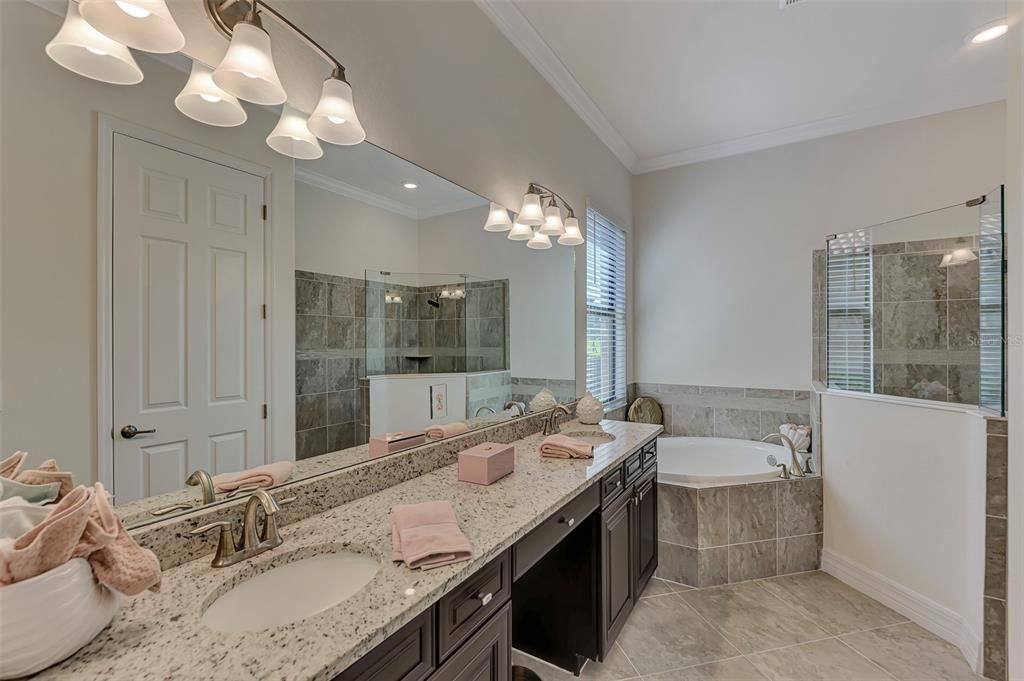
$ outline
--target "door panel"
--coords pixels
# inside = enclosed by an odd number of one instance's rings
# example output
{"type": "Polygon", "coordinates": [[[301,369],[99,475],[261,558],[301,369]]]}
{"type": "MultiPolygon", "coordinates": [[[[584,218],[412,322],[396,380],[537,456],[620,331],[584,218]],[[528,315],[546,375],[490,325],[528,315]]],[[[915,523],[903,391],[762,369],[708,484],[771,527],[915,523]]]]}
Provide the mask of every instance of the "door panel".
{"type": "Polygon", "coordinates": [[[264,322],[260,313],[264,287],[264,182],[259,177],[120,134],[115,134],[113,174],[113,338],[114,490],[118,503],[182,488],[188,474],[199,467],[217,474],[266,463],[266,423],[262,415],[265,392],[264,322]],[[119,431],[127,424],[157,432],[126,438],[119,431]]]}
{"type": "Polygon", "coordinates": [[[608,654],[614,641],[632,609],[634,598],[634,563],[632,547],[634,507],[631,494],[627,492],[616,505],[602,513],[602,590],[602,624],[603,638],[602,657],[608,654]]]}
{"type": "Polygon", "coordinates": [[[636,546],[637,562],[635,570],[637,583],[633,589],[638,599],[657,568],[657,535],[658,529],[656,468],[637,482],[636,503],[636,546]]]}

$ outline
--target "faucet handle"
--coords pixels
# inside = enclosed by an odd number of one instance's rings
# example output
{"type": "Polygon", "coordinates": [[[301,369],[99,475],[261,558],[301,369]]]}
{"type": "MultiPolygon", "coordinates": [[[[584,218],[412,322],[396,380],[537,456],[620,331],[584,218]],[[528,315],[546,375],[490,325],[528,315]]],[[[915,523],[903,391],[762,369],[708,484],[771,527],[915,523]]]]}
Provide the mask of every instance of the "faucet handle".
{"type": "Polygon", "coordinates": [[[202,535],[214,529],[219,529],[220,531],[218,543],[212,565],[216,567],[226,564],[236,549],[232,528],[232,524],[228,521],[217,521],[196,528],[187,532],[187,536],[194,537],[202,535]]]}

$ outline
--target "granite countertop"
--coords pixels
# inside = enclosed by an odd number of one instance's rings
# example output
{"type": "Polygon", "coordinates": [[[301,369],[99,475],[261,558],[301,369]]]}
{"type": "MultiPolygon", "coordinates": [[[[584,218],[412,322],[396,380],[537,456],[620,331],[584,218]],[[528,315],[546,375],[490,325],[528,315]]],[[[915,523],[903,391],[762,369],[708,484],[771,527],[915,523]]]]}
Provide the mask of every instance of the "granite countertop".
{"type": "MultiPolygon", "coordinates": [[[[458,482],[453,464],[282,528],[284,545],[233,567],[212,569],[209,556],[165,571],[161,591],[129,599],[110,626],[72,657],[32,678],[38,679],[132,681],[177,679],[326,681],[334,677],[539,524],[626,456],[662,431],[663,427],[606,420],[600,427],[618,439],[595,448],[594,460],[541,459],[537,450],[543,438],[539,433],[516,442],[516,472],[487,487],[458,482]],[[356,551],[378,558],[383,566],[371,582],[357,594],[319,614],[285,626],[252,633],[229,634],[212,631],[199,621],[204,608],[233,585],[274,565],[338,550],[356,551]],[[475,552],[472,560],[426,572],[410,570],[390,561],[389,509],[394,505],[447,498],[475,552]]],[[[562,425],[563,432],[592,428],[573,421],[562,425]]]]}

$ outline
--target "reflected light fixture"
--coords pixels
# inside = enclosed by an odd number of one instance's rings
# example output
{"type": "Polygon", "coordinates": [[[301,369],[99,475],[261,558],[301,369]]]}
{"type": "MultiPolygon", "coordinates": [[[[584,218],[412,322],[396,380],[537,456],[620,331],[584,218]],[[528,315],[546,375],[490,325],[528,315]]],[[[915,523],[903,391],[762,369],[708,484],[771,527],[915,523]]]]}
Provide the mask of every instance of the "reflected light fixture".
{"type": "Polygon", "coordinates": [[[121,85],[137,84],[143,80],[143,74],[128,48],[98,31],[83,18],[75,1],[69,0],[65,19],[57,34],[46,46],[45,51],[54,62],[79,75],[103,82],[121,85]]]}
{"type": "Polygon", "coordinates": [[[501,232],[508,231],[513,227],[507,209],[491,201],[488,217],[483,230],[490,232],[501,232]]]}
{"type": "Polygon", "coordinates": [[[153,53],[175,53],[185,46],[185,38],[170,12],[164,0],[81,0],[80,5],[81,14],[89,24],[108,37],[129,47],[153,53]]]}
{"type": "Polygon", "coordinates": [[[487,220],[484,225],[484,230],[490,232],[509,231],[507,239],[527,241],[527,247],[540,250],[552,248],[550,236],[557,236],[559,245],[566,246],[581,246],[585,241],[573,208],[563,197],[547,187],[537,183],[530,183],[524,197],[522,211],[511,221],[507,210],[502,205],[491,202],[487,220]],[[562,207],[568,212],[563,222],[562,207]],[[539,220],[531,219],[530,215],[541,216],[539,220]],[[531,225],[539,227],[535,232],[531,225]],[[545,201],[546,208],[541,209],[545,201]]]}
{"type": "Polygon", "coordinates": [[[1008,24],[1006,20],[1000,20],[981,27],[972,32],[967,38],[967,43],[976,45],[987,43],[1005,35],[1008,31],[1008,24]]]}
{"type": "Polygon", "coordinates": [[[307,124],[307,116],[302,112],[289,105],[285,104],[278,122],[274,129],[266,139],[267,144],[276,151],[284,155],[303,160],[311,160],[319,158],[323,155],[323,151],[317,139],[310,131],[307,124]]]}
{"type": "Polygon", "coordinates": [[[939,267],[947,267],[961,265],[974,261],[978,259],[972,249],[968,248],[957,248],[950,253],[944,255],[940,263],[939,267]]]}
{"type": "Polygon", "coordinates": [[[212,68],[194,60],[189,79],[174,101],[177,108],[185,115],[195,120],[212,126],[229,127],[241,125],[247,120],[247,113],[236,98],[218,87],[212,80],[212,68]]]}
{"type": "Polygon", "coordinates": [[[544,250],[552,248],[552,244],[548,235],[538,230],[527,242],[526,247],[537,250],[544,250]]]}

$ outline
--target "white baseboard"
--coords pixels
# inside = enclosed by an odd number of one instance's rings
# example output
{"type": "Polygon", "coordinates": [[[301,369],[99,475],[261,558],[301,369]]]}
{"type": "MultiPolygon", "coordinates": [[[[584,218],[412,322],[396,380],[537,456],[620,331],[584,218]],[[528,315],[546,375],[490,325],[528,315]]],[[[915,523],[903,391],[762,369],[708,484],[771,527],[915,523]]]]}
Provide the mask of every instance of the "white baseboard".
{"type": "Polygon", "coordinates": [[[958,647],[973,670],[980,671],[982,640],[981,635],[973,630],[961,615],[902,585],[870,569],[832,551],[825,549],[822,553],[822,570],[898,612],[934,634],[958,647]]]}

